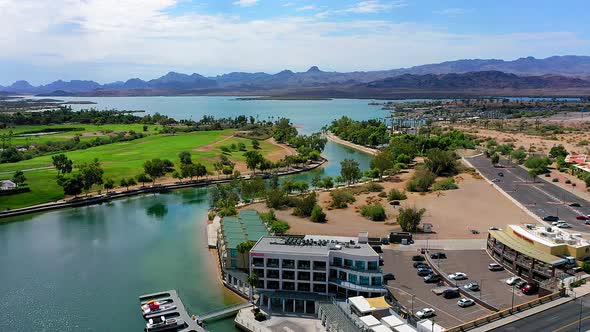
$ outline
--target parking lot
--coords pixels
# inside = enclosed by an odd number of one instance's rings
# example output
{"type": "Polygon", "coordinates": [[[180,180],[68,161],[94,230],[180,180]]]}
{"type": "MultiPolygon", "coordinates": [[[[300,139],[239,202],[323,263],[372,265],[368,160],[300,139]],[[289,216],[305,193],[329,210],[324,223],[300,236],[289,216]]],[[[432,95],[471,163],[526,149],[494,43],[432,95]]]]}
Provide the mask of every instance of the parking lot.
{"type": "MultiPolygon", "coordinates": [[[[462,272],[467,274],[468,280],[457,281],[457,286],[462,287],[472,281],[477,282],[480,287],[480,291],[471,292],[475,297],[479,298],[497,308],[504,309],[511,307],[513,298],[512,293],[513,287],[506,284],[506,280],[514,275],[506,270],[498,271],[490,271],[487,264],[495,262],[484,250],[462,250],[460,251],[445,251],[447,258],[433,261],[446,275],[456,272],[462,272]]],[[[533,300],[537,295],[524,295],[518,289],[514,289],[514,305],[533,300]]]]}
{"type": "Polygon", "coordinates": [[[462,308],[457,305],[457,301],[461,298],[446,299],[441,295],[437,295],[431,290],[439,287],[435,284],[428,284],[424,282],[422,277],[417,276],[416,271],[413,267],[412,257],[417,252],[401,251],[385,249],[382,254],[384,260],[383,273],[394,273],[396,280],[389,281],[388,287],[400,303],[405,307],[411,310],[413,305],[413,309],[414,313],[420,309],[428,307],[435,310],[436,316],[432,319],[438,324],[447,328],[455,326],[489,314],[492,312],[478,305],[474,305],[466,308],[462,308]]]}

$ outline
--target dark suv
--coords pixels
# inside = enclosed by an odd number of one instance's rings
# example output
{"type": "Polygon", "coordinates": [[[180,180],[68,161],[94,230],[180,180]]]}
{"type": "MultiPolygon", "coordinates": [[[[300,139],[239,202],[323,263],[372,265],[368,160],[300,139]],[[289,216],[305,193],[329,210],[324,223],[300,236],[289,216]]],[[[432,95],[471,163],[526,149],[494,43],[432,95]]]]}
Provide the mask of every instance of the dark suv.
{"type": "Polygon", "coordinates": [[[444,298],[448,299],[455,298],[460,296],[460,293],[458,289],[448,289],[444,291],[443,292],[442,294],[444,298]]]}
{"type": "Polygon", "coordinates": [[[438,252],[434,253],[430,255],[431,259],[446,259],[447,257],[445,253],[441,252],[438,252]]]}
{"type": "Polygon", "coordinates": [[[431,274],[425,277],[424,278],[424,282],[427,283],[436,283],[442,280],[441,276],[437,274],[431,274]]]}

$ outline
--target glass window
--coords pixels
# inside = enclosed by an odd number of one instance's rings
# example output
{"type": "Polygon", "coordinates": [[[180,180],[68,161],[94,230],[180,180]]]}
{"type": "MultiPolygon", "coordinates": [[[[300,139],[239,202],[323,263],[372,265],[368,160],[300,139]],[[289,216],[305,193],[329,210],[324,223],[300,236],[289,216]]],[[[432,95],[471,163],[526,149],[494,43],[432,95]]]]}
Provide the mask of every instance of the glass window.
{"type": "Polygon", "coordinates": [[[342,258],[338,257],[334,257],[333,261],[333,265],[336,266],[342,266],[342,258]]]}
{"type": "Polygon", "coordinates": [[[266,273],[267,278],[279,279],[279,271],[277,270],[267,270],[267,275],[266,273]]]}
{"type": "Polygon", "coordinates": [[[279,282],[277,281],[273,281],[269,280],[268,282],[267,280],[267,288],[270,289],[279,289],[279,282]]]}
{"type": "Polygon", "coordinates": [[[380,277],[373,277],[372,280],[372,285],[379,286],[383,285],[382,284],[382,278],[380,277]]]}
{"type": "Polygon", "coordinates": [[[344,259],[344,266],[347,267],[352,267],[353,265],[353,261],[349,259],[344,259]]]}
{"type": "Polygon", "coordinates": [[[265,272],[264,274],[265,270],[263,269],[253,269],[253,273],[257,275],[260,278],[264,278],[265,276],[265,272]]]}
{"type": "Polygon", "coordinates": [[[378,268],[378,262],[376,261],[369,261],[368,264],[368,269],[371,270],[377,270],[378,268]]]}
{"type": "Polygon", "coordinates": [[[314,261],[313,264],[313,269],[316,270],[325,270],[326,266],[326,263],[322,261],[314,261]]]}
{"type": "Polygon", "coordinates": [[[313,291],[319,293],[325,293],[326,291],[326,285],[324,284],[314,284],[313,287],[313,291]]]}
{"type": "Polygon", "coordinates": [[[310,290],[310,284],[308,283],[297,283],[298,291],[307,292],[311,291],[310,290]]]}
{"type": "Polygon", "coordinates": [[[279,259],[273,258],[268,258],[267,261],[267,265],[265,266],[269,267],[278,268],[279,266],[279,259]]]}
{"type": "Polygon", "coordinates": [[[298,272],[298,280],[310,280],[310,272],[298,272]]]}
{"type": "Polygon", "coordinates": [[[295,268],[295,264],[294,260],[288,259],[283,259],[282,262],[282,267],[284,268],[293,269],[295,268]]]}
{"type": "Polygon", "coordinates": [[[285,279],[290,280],[294,280],[295,278],[295,272],[293,271],[284,270],[283,272],[282,270],[282,278],[285,279]]]}
{"type": "Polygon", "coordinates": [[[355,261],[355,268],[360,270],[364,270],[365,268],[365,261],[355,261]]]}
{"type": "Polygon", "coordinates": [[[347,273],[343,271],[339,271],[338,278],[339,279],[344,281],[347,280],[347,273]]]}
{"type": "Polygon", "coordinates": [[[260,267],[264,266],[264,259],[259,257],[253,257],[252,261],[254,266],[256,266],[260,267]]]}
{"type": "Polygon", "coordinates": [[[309,270],[310,268],[310,261],[306,260],[299,260],[297,263],[298,270],[299,269],[309,270]]]}
{"type": "Polygon", "coordinates": [[[330,269],[330,278],[337,278],[337,273],[338,273],[336,269],[330,269]]]}
{"type": "Polygon", "coordinates": [[[371,279],[367,276],[360,276],[360,285],[369,285],[369,279],[371,279]]]}
{"type": "Polygon", "coordinates": [[[295,283],[293,282],[283,282],[283,285],[282,290],[286,290],[290,291],[295,290],[295,283]]]}
{"type": "Polygon", "coordinates": [[[238,256],[238,253],[236,249],[230,249],[230,257],[235,258],[238,256]]]}
{"type": "Polygon", "coordinates": [[[326,273],[315,272],[313,275],[313,280],[316,281],[325,281],[326,279],[326,273]]]}
{"type": "Polygon", "coordinates": [[[357,275],[350,273],[348,275],[348,282],[350,282],[356,284],[357,282],[357,275]]]}
{"type": "Polygon", "coordinates": [[[238,266],[237,261],[238,260],[232,259],[231,262],[231,267],[235,267],[234,268],[238,266]]]}

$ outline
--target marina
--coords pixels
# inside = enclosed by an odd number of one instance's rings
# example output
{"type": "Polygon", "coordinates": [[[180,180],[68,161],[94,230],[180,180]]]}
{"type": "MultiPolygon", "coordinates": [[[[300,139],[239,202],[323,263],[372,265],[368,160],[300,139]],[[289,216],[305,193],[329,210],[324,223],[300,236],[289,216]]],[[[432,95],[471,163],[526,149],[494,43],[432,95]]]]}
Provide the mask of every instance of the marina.
{"type": "MultiPolygon", "coordinates": [[[[144,316],[145,320],[156,319],[163,316],[167,319],[172,318],[176,319],[177,325],[168,328],[165,330],[189,332],[207,332],[204,328],[197,324],[196,320],[189,316],[183,303],[175,290],[169,290],[167,291],[143,295],[139,297],[140,302],[142,306],[146,305],[151,301],[156,301],[160,303],[171,303],[175,305],[175,309],[164,312],[144,316]]],[[[162,331],[165,329],[156,329],[154,330],[146,328],[145,331],[162,331]]]]}

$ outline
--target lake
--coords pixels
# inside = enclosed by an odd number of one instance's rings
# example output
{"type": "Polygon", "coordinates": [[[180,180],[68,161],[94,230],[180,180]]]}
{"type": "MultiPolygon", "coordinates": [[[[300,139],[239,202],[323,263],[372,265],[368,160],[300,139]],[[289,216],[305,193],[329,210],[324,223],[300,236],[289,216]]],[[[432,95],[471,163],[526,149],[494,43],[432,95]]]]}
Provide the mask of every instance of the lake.
{"type": "MultiPolygon", "coordinates": [[[[139,311],[137,297],[143,294],[170,289],[177,289],[189,313],[204,313],[238,301],[218,281],[216,261],[207,249],[205,223],[208,207],[208,188],[177,190],[166,194],[147,195],[119,200],[102,205],[56,211],[14,218],[13,222],[0,224],[0,313],[0,331],[141,331],[145,325],[139,311]]],[[[365,119],[388,116],[379,106],[368,106],[369,100],[295,101],[239,101],[232,97],[147,97],[87,98],[67,98],[96,101],[98,105],[72,105],[74,109],[93,107],[100,109],[114,108],[132,110],[142,109],[151,114],[157,112],[179,119],[200,119],[204,114],[219,117],[250,115],[263,119],[290,118],[303,134],[317,131],[332,120],[345,115],[355,119],[365,119]]],[[[329,141],[323,154],[330,161],[324,168],[293,177],[308,180],[317,172],[335,177],[340,171],[340,161],[346,158],[355,158],[365,170],[370,162],[370,156],[329,141]]],[[[231,319],[211,323],[208,327],[212,332],[234,330],[231,319]]]]}

